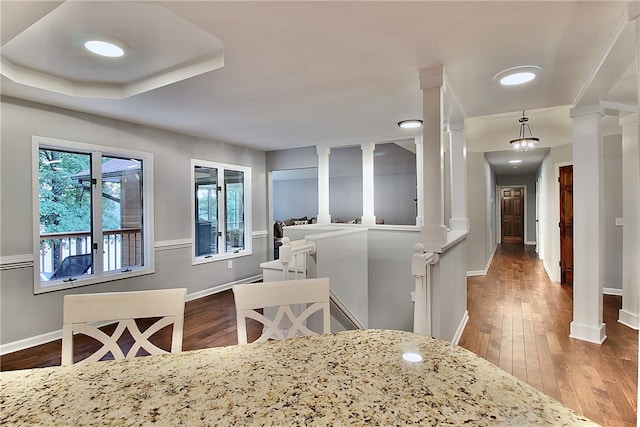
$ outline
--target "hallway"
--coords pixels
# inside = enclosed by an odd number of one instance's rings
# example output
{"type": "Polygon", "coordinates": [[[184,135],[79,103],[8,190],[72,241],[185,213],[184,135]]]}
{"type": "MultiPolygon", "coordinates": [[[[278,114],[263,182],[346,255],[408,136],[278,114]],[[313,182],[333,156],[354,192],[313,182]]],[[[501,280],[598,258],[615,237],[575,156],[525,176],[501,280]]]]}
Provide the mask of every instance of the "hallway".
{"type": "Polygon", "coordinates": [[[550,281],[532,246],[514,245],[499,245],[487,275],[468,277],[468,303],[469,319],[459,344],[502,368],[547,394],[604,426],[635,426],[638,358],[638,332],[617,322],[618,311],[621,306],[621,296],[604,296],[603,315],[608,338],[601,346],[569,338],[569,326],[572,319],[572,288],[550,281]]]}

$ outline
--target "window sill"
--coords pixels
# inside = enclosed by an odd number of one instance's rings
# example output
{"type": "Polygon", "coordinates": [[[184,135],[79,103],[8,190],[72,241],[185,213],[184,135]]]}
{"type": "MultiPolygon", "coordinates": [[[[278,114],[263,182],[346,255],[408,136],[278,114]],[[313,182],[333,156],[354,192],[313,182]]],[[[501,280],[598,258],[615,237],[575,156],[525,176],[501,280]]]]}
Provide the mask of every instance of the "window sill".
{"type": "Polygon", "coordinates": [[[34,288],[34,295],[52,292],[69,289],[105,283],[118,280],[147,275],[155,273],[155,269],[151,268],[141,269],[133,269],[128,272],[118,272],[106,273],[100,276],[96,276],[80,277],[70,282],[66,282],[63,280],[58,280],[50,282],[46,282],[38,281],[34,288]]]}
{"type": "Polygon", "coordinates": [[[252,250],[242,250],[242,251],[220,254],[213,255],[201,257],[197,257],[192,259],[192,265],[197,265],[236,258],[252,255],[252,250]]]}

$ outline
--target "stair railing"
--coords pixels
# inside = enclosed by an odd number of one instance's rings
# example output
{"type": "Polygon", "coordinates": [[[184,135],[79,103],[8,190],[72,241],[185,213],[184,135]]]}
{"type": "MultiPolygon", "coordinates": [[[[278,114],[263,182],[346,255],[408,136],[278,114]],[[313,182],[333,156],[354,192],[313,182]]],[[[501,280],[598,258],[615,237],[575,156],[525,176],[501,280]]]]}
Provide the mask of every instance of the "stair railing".
{"type": "Polygon", "coordinates": [[[414,333],[429,336],[431,336],[431,266],[438,263],[439,257],[438,253],[425,252],[424,247],[421,243],[417,243],[414,248],[414,254],[412,255],[411,266],[412,274],[415,279],[415,291],[413,292],[414,308],[414,333]]]}
{"type": "Polygon", "coordinates": [[[289,280],[290,265],[293,270],[294,276],[292,279],[303,279],[307,277],[306,264],[306,258],[307,254],[312,255],[316,253],[316,247],[315,243],[302,240],[291,242],[288,237],[282,237],[282,245],[279,249],[279,259],[283,267],[283,280],[289,280]]]}

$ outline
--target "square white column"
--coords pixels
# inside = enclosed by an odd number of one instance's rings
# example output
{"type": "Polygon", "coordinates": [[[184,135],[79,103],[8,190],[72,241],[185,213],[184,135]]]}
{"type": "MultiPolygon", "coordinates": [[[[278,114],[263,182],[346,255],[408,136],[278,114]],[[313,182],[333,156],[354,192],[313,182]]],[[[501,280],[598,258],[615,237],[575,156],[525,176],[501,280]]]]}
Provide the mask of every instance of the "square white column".
{"type": "Polygon", "coordinates": [[[318,160],[318,208],[319,212],[317,218],[317,224],[330,224],[331,222],[329,200],[329,162],[330,148],[317,146],[318,160]]]}
{"type": "Polygon", "coordinates": [[[451,123],[448,125],[450,174],[451,190],[451,217],[449,220],[449,225],[452,230],[469,231],[469,221],[467,211],[466,161],[466,151],[465,128],[463,121],[462,123],[451,123]]]}
{"type": "Polygon", "coordinates": [[[573,318],[570,327],[570,337],[599,344],[606,339],[606,328],[603,322],[602,294],[604,271],[604,226],[603,159],[602,119],[603,113],[599,107],[571,109],[571,115],[573,122],[573,242],[574,249],[573,318]]]}
{"type": "Polygon", "coordinates": [[[420,71],[420,85],[423,95],[423,128],[422,161],[422,187],[423,225],[421,229],[421,241],[427,251],[440,253],[447,240],[447,229],[444,223],[444,197],[443,184],[444,156],[442,140],[443,132],[443,93],[444,69],[440,66],[420,71]]]}
{"type": "Polygon", "coordinates": [[[640,263],[640,215],[640,142],[638,134],[638,114],[634,113],[620,119],[620,124],[622,128],[622,166],[623,180],[622,184],[623,204],[623,242],[622,246],[623,270],[623,290],[622,307],[619,311],[619,322],[638,330],[640,324],[640,263]]]}
{"type": "Polygon", "coordinates": [[[361,145],[362,151],[362,168],[363,190],[363,214],[361,218],[361,223],[365,225],[376,225],[376,219],[374,213],[375,200],[374,197],[374,157],[375,143],[366,143],[361,145]]]}

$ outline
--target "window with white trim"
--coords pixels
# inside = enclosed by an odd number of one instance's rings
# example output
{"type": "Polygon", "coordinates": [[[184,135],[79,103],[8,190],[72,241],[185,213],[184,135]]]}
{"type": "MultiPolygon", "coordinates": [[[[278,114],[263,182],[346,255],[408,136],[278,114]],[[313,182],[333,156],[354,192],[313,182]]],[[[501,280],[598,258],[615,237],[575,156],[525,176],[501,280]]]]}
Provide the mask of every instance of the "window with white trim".
{"type": "Polygon", "coordinates": [[[39,293],[109,281],[153,272],[152,169],[152,154],[134,151],[41,137],[33,137],[34,209],[34,265],[34,292],[39,293]]]}
{"type": "Polygon", "coordinates": [[[250,201],[251,169],[247,167],[193,159],[191,163],[192,175],[192,186],[194,193],[192,208],[192,228],[193,264],[251,254],[251,219],[250,201]]]}

